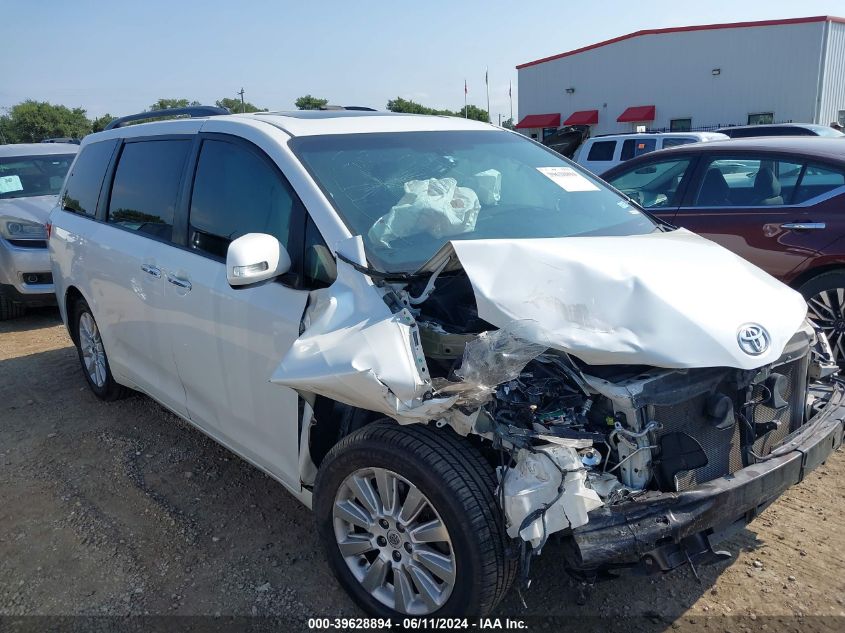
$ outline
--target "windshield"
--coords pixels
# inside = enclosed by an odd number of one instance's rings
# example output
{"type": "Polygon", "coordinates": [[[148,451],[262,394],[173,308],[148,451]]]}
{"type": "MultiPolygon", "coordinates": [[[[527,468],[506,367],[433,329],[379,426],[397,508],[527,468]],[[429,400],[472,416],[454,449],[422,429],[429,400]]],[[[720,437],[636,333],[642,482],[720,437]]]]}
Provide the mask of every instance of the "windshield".
{"type": "Polygon", "coordinates": [[[820,126],[814,126],[811,128],[818,136],[833,137],[842,137],[844,133],[840,131],[831,127],[819,125],[820,126]]]}
{"type": "Polygon", "coordinates": [[[653,222],[595,177],[562,157],[514,133],[490,131],[407,132],[299,137],[289,144],[335,207],[353,234],[362,235],[370,263],[389,272],[414,272],[451,239],[539,238],[585,235],[627,235],[648,233],[657,230],[653,222]]]}
{"type": "Polygon", "coordinates": [[[0,199],[29,197],[47,195],[55,195],[59,193],[66,174],[75,156],[74,154],[62,155],[25,156],[0,158],[0,199]]]}

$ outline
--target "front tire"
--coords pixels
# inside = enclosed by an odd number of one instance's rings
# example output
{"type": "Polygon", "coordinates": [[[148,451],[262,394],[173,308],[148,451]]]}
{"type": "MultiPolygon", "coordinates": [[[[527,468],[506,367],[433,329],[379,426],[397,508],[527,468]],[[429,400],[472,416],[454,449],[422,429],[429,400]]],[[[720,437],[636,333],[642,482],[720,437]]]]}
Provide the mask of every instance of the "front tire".
{"type": "Polygon", "coordinates": [[[0,321],[21,317],[25,314],[25,307],[22,303],[14,301],[13,299],[1,293],[0,294],[0,321]]]}
{"type": "Polygon", "coordinates": [[[90,308],[83,299],[79,299],[74,304],[73,313],[74,340],[84,375],[92,392],[100,399],[106,401],[112,401],[125,397],[127,389],[116,382],[113,377],[111,372],[100,332],[90,308]]]}
{"type": "Polygon", "coordinates": [[[495,499],[496,479],[492,468],[469,442],[449,430],[417,425],[400,426],[389,420],[370,424],[343,439],[326,455],[316,479],[314,508],[319,533],[330,564],[341,585],[365,611],[377,617],[482,616],[488,614],[503,597],[513,579],[516,562],[507,556],[508,541],[500,509],[495,499]]]}

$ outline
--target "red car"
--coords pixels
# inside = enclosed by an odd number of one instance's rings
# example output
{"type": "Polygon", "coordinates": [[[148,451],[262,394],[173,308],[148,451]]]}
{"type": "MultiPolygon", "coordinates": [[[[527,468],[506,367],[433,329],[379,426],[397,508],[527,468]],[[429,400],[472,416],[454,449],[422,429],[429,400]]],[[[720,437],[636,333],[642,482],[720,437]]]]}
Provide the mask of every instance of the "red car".
{"type": "Polygon", "coordinates": [[[601,177],[660,219],[695,232],[723,245],[804,294],[808,301],[811,316],[825,330],[839,364],[845,367],[845,139],[814,137],[762,137],[756,138],[693,144],[647,154],[624,163],[604,173],[601,177]]]}

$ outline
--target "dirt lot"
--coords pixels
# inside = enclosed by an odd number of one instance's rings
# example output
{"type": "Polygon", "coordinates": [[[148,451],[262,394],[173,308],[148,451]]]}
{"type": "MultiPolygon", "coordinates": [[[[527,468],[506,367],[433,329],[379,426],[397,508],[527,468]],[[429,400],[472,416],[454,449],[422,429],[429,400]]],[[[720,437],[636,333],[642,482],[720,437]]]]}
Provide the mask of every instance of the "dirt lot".
{"type": "MultiPolygon", "coordinates": [[[[0,615],[111,615],[148,614],[276,616],[299,626],[310,616],[361,616],[335,582],[319,548],[310,513],[267,476],[231,454],[142,395],[111,404],[98,402],[86,387],[73,347],[55,312],[48,309],[0,326],[0,615]]],[[[712,630],[832,630],[845,628],[845,531],[843,527],[845,458],[840,452],[725,545],[735,557],[725,564],[700,569],[701,584],[685,569],[659,578],[625,578],[599,584],[587,592],[586,604],[577,604],[582,588],[559,570],[554,546],[532,565],[532,589],[523,592],[526,608],[514,590],[498,610],[498,616],[524,617],[532,614],[578,616],[629,616],[638,628],[656,631],[700,624],[712,630]]]]}

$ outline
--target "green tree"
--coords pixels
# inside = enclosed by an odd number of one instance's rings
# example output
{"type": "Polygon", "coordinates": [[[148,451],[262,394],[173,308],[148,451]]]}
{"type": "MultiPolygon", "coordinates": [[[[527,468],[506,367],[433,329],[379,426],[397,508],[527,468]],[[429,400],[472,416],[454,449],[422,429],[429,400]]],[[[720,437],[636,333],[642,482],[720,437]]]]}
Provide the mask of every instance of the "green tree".
{"type": "Polygon", "coordinates": [[[47,138],[60,137],[80,138],[91,132],[91,124],[86,115],[86,111],[81,108],[69,108],[65,106],[31,100],[27,100],[10,108],[7,115],[0,117],[0,131],[5,142],[14,143],[39,142],[47,138]]]}
{"type": "Polygon", "coordinates": [[[487,111],[472,104],[468,104],[458,112],[456,116],[462,117],[466,116],[466,118],[479,121],[488,122],[489,120],[487,111]]]}
{"type": "Polygon", "coordinates": [[[515,126],[514,122],[512,118],[508,118],[502,122],[502,127],[510,130],[514,130],[515,126]]]}
{"type": "Polygon", "coordinates": [[[115,117],[107,113],[100,117],[94,118],[91,122],[92,132],[99,132],[104,130],[105,128],[115,117]]]}
{"type": "Polygon", "coordinates": [[[239,113],[244,112],[248,113],[253,112],[264,112],[269,111],[265,108],[260,108],[249,102],[245,102],[242,108],[242,101],[239,99],[225,97],[216,101],[216,105],[219,107],[228,109],[231,113],[239,113]]]}
{"type": "Polygon", "coordinates": [[[295,106],[301,110],[315,110],[328,104],[328,99],[317,98],[309,94],[295,99],[295,106]]]}
{"type": "Polygon", "coordinates": [[[148,107],[149,111],[176,108],[183,108],[191,106],[197,106],[202,105],[197,101],[190,101],[184,98],[179,99],[171,98],[161,98],[156,102],[148,107]]]}
{"type": "Polygon", "coordinates": [[[448,110],[440,110],[427,107],[413,101],[398,97],[394,99],[387,102],[387,109],[392,112],[416,114],[439,115],[456,116],[455,112],[448,110]]]}

